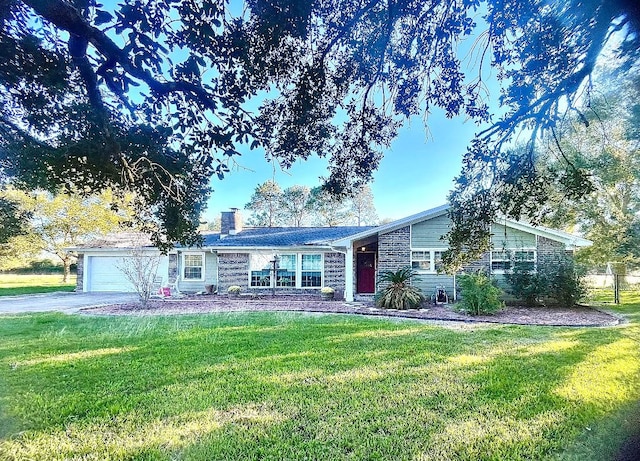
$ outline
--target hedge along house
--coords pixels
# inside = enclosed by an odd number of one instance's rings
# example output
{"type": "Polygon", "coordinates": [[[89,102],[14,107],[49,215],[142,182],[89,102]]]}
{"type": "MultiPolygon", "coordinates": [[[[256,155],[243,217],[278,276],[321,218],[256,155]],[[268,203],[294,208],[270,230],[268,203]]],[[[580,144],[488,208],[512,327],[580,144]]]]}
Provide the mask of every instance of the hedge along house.
{"type": "MultiPolygon", "coordinates": [[[[268,293],[316,293],[323,287],[331,287],[348,301],[370,297],[377,290],[377,277],[381,272],[411,266],[420,273],[419,287],[428,295],[434,292],[436,286],[444,286],[448,292],[455,295],[455,277],[439,273],[441,253],[448,248],[442,237],[449,229],[448,206],[442,206],[377,227],[342,226],[338,227],[302,227],[244,228],[240,214],[237,209],[222,213],[221,232],[203,235],[204,241],[201,248],[177,247],[165,257],[149,245],[144,246],[145,254],[159,257],[158,276],[167,285],[176,287],[183,292],[198,292],[210,285],[217,287],[219,293],[224,293],[232,285],[240,286],[243,292],[268,293]]],[[[492,227],[492,251],[464,269],[468,271],[483,269],[492,274],[501,274],[510,268],[513,260],[528,262],[534,267],[542,256],[558,251],[572,250],[591,244],[588,240],[563,232],[504,219],[492,227]]],[[[117,265],[131,252],[122,238],[116,246],[107,242],[75,249],[79,252],[78,277],[78,291],[130,291],[117,265]]]]}

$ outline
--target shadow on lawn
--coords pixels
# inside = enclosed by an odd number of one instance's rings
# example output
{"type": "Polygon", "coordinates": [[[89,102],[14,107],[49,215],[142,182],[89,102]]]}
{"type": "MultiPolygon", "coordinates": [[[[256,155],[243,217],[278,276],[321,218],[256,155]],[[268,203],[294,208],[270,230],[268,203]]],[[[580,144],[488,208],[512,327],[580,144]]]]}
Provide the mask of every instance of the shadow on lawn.
{"type": "MultiPolygon", "coordinates": [[[[41,343],[25,354],[15,334],[13,347],[5,345],[1,366],[16,365],[1,379],[10,414],[2,418],[15,421],[15,427],[2,430],[3,439],[25,429],[35,437],[46,432],[52,445],[59,443],[67,457],[81,456],[85,448],[80,437],[75,445],[66,434],[87,429],[116,435],[90,440],[129,458],[177,450],[188,458],[241,458],[250,453],[263,458],[346,457],[439,457],[533,457],[559,449],[564,439],[575,437],[581,429],[625,404],[624,396],[614,396],[602,403],[583,382],[594,376],[575,377],[594,356],[614,362],[633,353],[619,347],[621,341],[629,341],[621,329],[573,330],[539,327],[500,327],[455,331],[423,325],[337,317],[277,316],[268,313],[224,316],[141,319],[67,319],[62,333],[51,330],[63,316],[47,316],[54,321],[30,326],[30,334],[40,334],[41,343]],[[257,418],[248,418],[245,412],[258,407],[257,418]],[[171,444],[154,435],[163,432],[171,439],[171,444]],[[150,434],[144,440],[134,434],[150,434]],[[44,354],[39,363],[33,359],[44,354]]],[[[29,319],[16,318],[14,328],[29,319]]]]}

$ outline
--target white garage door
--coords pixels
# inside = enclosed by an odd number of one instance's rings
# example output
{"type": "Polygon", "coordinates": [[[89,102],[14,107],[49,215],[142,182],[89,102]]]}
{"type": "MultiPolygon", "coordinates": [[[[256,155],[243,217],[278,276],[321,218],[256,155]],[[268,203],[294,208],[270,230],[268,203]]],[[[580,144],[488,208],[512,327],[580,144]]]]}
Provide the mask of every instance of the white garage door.
{"type": "MultiPolygon", "coordinates": [[[[133,291],[133,287],[118,267],[126,256],[88,256],[88,271],[87,278],[88,286],[85,291],[99,292],[97,291],[110,292],[129,292],[133,291]]],[[[166,277],[168,266],[168,257],[161,257],[158,269],[158,275],[166,277]]]]}
{"type": "Polygon", "coordinates": [[[122,262],[122,257],[102,256],[90,256],[88,263],[89,268],[88,279],[89,286],[87,291],[96,291],[127,292],[134,290],[122,272],[117,268],[122,262]]]}

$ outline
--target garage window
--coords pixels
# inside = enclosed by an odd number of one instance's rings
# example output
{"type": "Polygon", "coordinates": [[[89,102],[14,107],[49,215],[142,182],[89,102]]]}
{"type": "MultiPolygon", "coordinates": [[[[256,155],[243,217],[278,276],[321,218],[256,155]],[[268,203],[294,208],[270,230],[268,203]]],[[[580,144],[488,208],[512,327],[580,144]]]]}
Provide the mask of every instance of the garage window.
{"type": "Polygon", "coordinates": [[[204,254],[199,253],[197,254],[183,254],[183,280],[203,280],[204,270],[204,254]]]}

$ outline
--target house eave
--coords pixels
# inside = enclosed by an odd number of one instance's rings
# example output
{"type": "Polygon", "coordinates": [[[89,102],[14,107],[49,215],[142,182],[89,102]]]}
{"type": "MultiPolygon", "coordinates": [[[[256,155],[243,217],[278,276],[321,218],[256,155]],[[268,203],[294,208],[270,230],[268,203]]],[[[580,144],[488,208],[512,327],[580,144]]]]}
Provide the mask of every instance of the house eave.
{"type": "MultiPolygon", "coordinates": [[[[81,253],[98,252],[122,252],[138,250],[145,251],[159,251],[157,247],[153,246],[135,247],[108,247],[65,247],[64,249],[65,251],[81,253]]],[[[171,253],[175,253],[175,250],[168,252],[171,253]]]]}
{"type": "Polygon", "coordinates": [[[355,241],[374,235],[388,233],[424,220],[433,218],[445,214],[451,206],[449,204],[445,204],[398,220],[344,238],[335,240],[331,243],[336,246],[343,246],[348,247],[355,241]]]}
{"type": "Polygon", "coordinates": [[[566,232],[548,228],[543,226],[536,226],[531,224],[519,222],[512,219],[503,217],[498,224],[504,223],[509,227],[543,237],[562,243],[572,249],[576,249],[588,247],[592,245],[592,241],[566,232]]]}
{"type": "Polygon", "coordinates": [[[335,246],[327,244],[317,245],[302,245],[280,246],[237,246],[233,247],[227,246],[211,246],[203,247],[204,250],[209,251],[214,251],[218,253],[235,253],[257,251],[275,251],[279,252],[294,251],[309,251],[318,250],[333,251],[335,246]]]}

